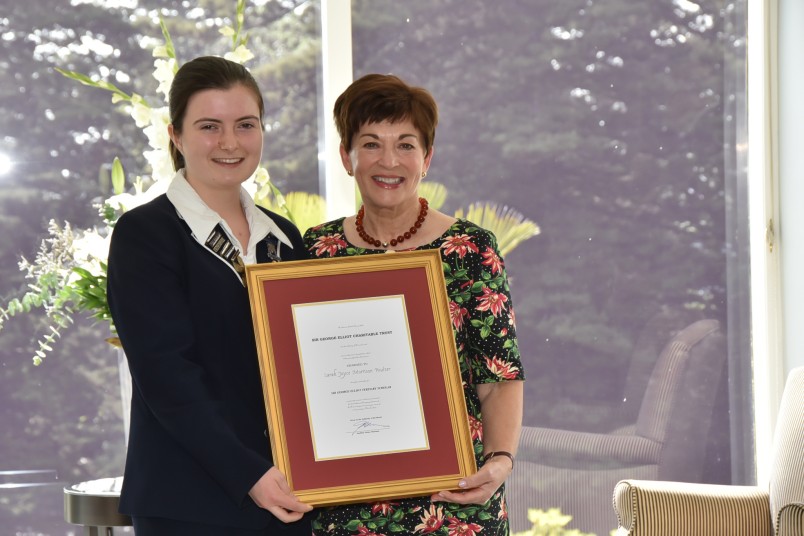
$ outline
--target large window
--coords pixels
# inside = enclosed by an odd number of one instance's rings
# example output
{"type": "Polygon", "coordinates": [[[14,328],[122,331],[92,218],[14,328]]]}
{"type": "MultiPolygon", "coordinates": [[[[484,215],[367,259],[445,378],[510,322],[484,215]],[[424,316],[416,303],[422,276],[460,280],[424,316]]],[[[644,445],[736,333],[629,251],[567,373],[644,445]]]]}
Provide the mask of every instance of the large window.
{"type": "Polygon", "coordinates": [[[371,72],[393,73],[433,91],[442,111],[429,178],[449,188],[448,208],[456,209],[481,200],[511,206],[539,224],[541,233],[507,255],[521,346],[527,371],[525,429],[509,495],[514,530],[529,528],[525,510],[557,507],[574,518],[569,527],[606,536],[616,525],[610,494],[619,478],[654,478],[740,484],[753,479],[751,364],[748,317],[748,267],[744,161],[738,159],[737,144],[744,139],[745,2],[540,1],[458,2],[352,0],[354,77],[371,72]]]}
{"type": "MultiPolygon", "coordinates": [[[[605,536],[617,525],[609,502],[614,481],[627,477],[743,484],[754,479],[745,153],[737,150],[745,143],[745,0],[591,1],[351,0],[353,77],[372,72],[392,73],[432,91],[442,112],[428,179],[447,187],[446,213],[483,200],[510,207],[539,224],[540,234],[519,245],[505,259],[511,278],[519,338],[527,372],[525,430],[509,492],[513,530],[527,529],[526,509],[558,508],[574,517],[569,527],[605,536]]],[[[8,80],[0,90],[0,106],[6,118],[0,146],[13,167],[0,175],[1,296],[10,297],[26,285],[16,264],[20,254],[32,259],[51,218],[85,228],[97,220],[91,200],[109,195],[104,176],[113,157],[119,155],[130,178],[143,173],[146,137],[102,90],[85,87],[54,72],[54,66],[99,76],[127,90],[156,99],[151,48],[160,37],[159,16],[170,30],[180,59],[227,52],[230,41],[217,28],[230,24],[235,2],[126,1],[46,0],[47,8],[0,15],[1,62],[8,80]]],[[[73,529],[61,520],[61,487],[68,483],[121,474],[124,451],[115,352],[103,342],[105,327],[84,319],[68,329],[44,364],[34,369],[29,359],[42,319],[29,315],[6,320],[0,333],[0,424],[0,525],[22,534],[66,534],[73,529]]],[[[266,0],[247,2],[246,27],[255,58],[248,63],[265,92],[268,115],[264,162],[281,191],[319,191],[319,129],[331,120],[331,110],[319,108],[322,55],[339,56],[340,50],[321,49],[319,1],[266,0]]]]}

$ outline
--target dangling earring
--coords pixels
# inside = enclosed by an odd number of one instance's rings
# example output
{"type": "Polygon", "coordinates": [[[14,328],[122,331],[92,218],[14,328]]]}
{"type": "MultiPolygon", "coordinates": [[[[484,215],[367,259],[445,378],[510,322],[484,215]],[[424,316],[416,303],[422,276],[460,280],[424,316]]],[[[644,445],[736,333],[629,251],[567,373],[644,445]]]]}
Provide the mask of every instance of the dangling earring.
{"type": "Polygon", "coordinates": [[[425,171],[423,171],[421,175],[422,178],[425,178],[427,176],[427,172],[425,171]]]}

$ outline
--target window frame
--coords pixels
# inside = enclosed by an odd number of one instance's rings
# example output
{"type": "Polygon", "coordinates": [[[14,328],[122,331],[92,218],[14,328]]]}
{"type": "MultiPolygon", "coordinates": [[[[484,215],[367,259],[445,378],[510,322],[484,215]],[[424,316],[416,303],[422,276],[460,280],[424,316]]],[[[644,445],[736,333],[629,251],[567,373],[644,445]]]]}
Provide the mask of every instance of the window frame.
{"type": "Polygon", "coordinates": [[[340,160],[339,151],[340,140],[330,114],[336,99],[348,86],[353,80],[351,6],[351,0],[327,0],[321,2],[322,64],[322,83],[321,98],[323,125],[319,130],[321,134],[319,158],[321,174],[319,179],[321,195],[326,199],[327,220],[350,215],[355,213],[355,183],[346,173],[340,160]],[[335,52],[329,54],[330,49],[335,52]]]}
{"type": "Polygon", "coordinates": [[[779,221],[778,182],[778,125],[779,121],[778,92],[778,0],[747,0],[747,70],[746,75],[748,132],[762,134],[748,137],[747,149],[748,173],[750,264],[751,274],[751,327],[754,397],[754,427],[756,482],[761,485],[768,482],[771,444],[785,377],[783,348],[782,287],[778,233],[779,221]]]}

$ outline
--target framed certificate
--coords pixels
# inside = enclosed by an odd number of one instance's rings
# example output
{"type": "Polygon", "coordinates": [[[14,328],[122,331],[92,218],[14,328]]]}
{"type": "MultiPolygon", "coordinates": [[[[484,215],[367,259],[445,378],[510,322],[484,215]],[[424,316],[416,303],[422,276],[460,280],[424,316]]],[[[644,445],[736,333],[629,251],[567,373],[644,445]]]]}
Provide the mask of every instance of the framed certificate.
{"type": "Polygon", "coordinates": [[[250,265],[246,270],[274,461],[299,499],[315,506],[423,495],[457,487],[458,480],[476,471],[475,461],[439,251],[420,251],[250,265]]]}

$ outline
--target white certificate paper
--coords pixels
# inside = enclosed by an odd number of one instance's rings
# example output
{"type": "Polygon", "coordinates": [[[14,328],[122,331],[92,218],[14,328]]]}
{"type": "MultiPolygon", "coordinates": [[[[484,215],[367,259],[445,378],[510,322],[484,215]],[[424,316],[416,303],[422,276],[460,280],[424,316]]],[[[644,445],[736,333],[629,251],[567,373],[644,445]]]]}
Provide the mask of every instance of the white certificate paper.
{"type": "Polygon", "coordinates": [[[321,460],[402,452],[429,448],[404,300],[404,296],[395,296],[292,305],[315,458],[321,460]]]}

